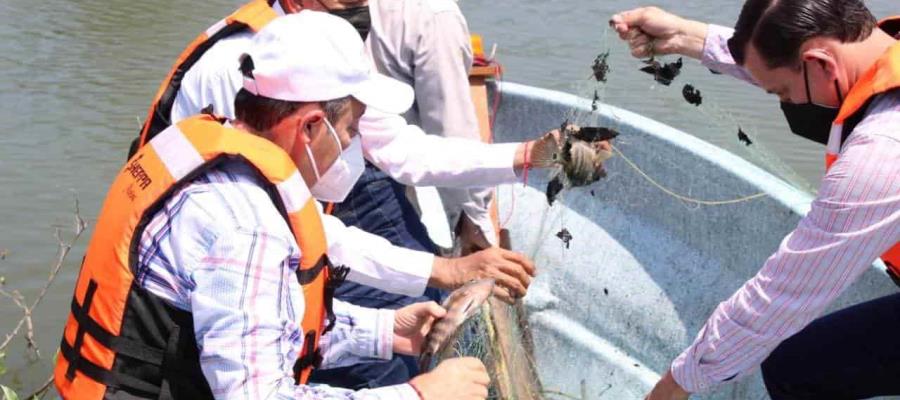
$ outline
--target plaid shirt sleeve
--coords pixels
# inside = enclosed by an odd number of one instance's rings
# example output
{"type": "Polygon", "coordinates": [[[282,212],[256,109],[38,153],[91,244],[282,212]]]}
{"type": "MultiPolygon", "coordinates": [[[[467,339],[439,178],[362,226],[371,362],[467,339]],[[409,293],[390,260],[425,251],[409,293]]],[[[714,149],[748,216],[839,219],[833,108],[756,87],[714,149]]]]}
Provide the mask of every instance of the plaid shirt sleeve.
{"type": "MultiPolygon", "coordinates": [[[[408,385],[358,392],[324,386],[295,385],[291,370],[302,346],[303,338],[299,324],[304,306],[302,291],[295,277],[291,259],[299,254],[291,240],[262,228],[248,229],[239,228],[221,232],[193,271],[194,286],[190,298],[202,368],[216,398],[241,399],[275,398],[326,399],[376,399],[419,398],[408,385]]],[[[352,362],[354,352],[377,356],[390,355],[391,335],[383,335],[392,329],[392,313],[367,312],[351,307],[339,307],[342,312],[332,338],[327,354],[332,359],[352,362]],[[361,322],[353,327],[350,322],[361,322]]]]}
{"type": "MultiPolygon", "coordinates": [[[[295,271],[300,252],[286,223],[269,198],[252,173],[239,165],[229,164],[202,176],[167,200],[164,208],[153,216],[142,235],[136,281],[143,287],[176,307],[192,313],[202,369],[215,397],[219,399],[419,399],[409,384],[358,392],[324,386],[295,385],[292,369],[304,342],[300,324],[305,308],[302,290],[296,279],[295,271]]],[[[338,305],[338,322],[323,349],[330,359],[348,363],[359,357],[389,357],[393,337],[393,313],[338,305]]]]}
{"type": "Polygon", "coordinates": [[[688,392],[703,392],[733,378],[743,376],[754,369],[784,340],[798,332],[816,318],[871,265],[875,259],[900,241],[900,113],[900,95],[889,93],[877,97],[867,110],[867,115],[845,142],[839,159],[827,172],[809,212],[786,238],[757,274],[717,307],[700,331],[694,343],[675,359],[671,366],[673,378],[688,392]]]}

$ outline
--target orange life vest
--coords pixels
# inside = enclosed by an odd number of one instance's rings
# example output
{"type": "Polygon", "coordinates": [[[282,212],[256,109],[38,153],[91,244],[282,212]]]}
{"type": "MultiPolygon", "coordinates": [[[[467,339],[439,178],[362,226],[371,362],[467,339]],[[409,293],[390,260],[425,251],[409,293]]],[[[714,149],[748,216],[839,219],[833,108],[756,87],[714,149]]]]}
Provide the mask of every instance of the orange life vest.
{"type": "Polygon", "coordinates": [[[312,369],[319,362],[318,341],[326,322],[333,323],[330,298],[346,269],[332,270],[325,253],[326,243],[319,211],[295,164],[283,150],[268,140],[226,126],[212,116],[202,115],[187,119],[163,131],[139,151],[122,169],[111,186],[81,267],[54,374],[57,390],[63,398],[212,398],[202,373],[190,313],[174,308],[136,283],[134,273],[138,260],[139,241],[146,225],[172,194],[204,172],[226,160],[242,161],[253,167],[277,208],[288,222],[302,254],[296,276],[303,289],[305,308],[302,324],[305,342],[294,369],[298,382],[305,383],[312,369]]]}
{"type": "Polygon", "coordinates": [[[171,124],[171,112],[184,76],[191,67],[211,48],[219,41],[235,33],[248,29],[256,33],[277,16],[271,5],[273,0],[252,0],[225,18],[219,21],[195,38],[181,53],[165,79],[161,84],[155,96],[143,125],[140,135],[132,144],[129,159],[137,149],[145,144],[156,135],[171,124]]]}
{"type": "MultiPolygon", "coordinates": [[[[858,123],[862,121],[867,107],[874,98],[880,95],[891,91],[900,90],[900,41],[889,49],[852,87],[846,97],[832,126],[825,156],[826,169],[829,169],[838,158],[843,143],[858,123]]],[[[897,282],[900,283],[900,242],[890,249],[881,257],[897,282]]],[[[879,27],[896,38],[900,32],[900,15],[879,22],[879,27]]]]}

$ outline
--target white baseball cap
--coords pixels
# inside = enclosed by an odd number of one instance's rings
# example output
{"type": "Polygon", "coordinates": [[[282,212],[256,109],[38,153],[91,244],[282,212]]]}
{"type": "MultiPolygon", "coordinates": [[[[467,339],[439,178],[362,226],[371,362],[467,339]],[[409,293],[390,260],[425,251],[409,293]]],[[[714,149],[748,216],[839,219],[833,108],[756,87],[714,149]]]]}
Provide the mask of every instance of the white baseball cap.
{"type": "Polygon", "coordinates": [[[305,10],[298,13],[276,18],[254,36],[250,49],[242,58],[242,68],[245,72],[243,87],[254,94],[278,100],[304,102],[315,102],[332,100],[348,96],[352,96],[366,105],[387,113],[400,114],[410,109],[415,94],[409,85],[373,71],[362,41],[356,30],[344,19],[327,13],[305,10]]]}

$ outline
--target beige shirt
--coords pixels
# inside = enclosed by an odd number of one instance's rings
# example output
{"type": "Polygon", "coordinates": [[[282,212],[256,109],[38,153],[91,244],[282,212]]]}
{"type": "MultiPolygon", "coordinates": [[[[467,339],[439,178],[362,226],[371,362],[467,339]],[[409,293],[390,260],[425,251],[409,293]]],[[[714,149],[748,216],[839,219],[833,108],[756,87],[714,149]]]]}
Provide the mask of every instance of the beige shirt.
{"type": "MultiPolygon", "coordinates": [[[[415,104],[404,116],[409,124],[416,125],[429,134],[480,141],[479,126],[470,93],[468,75],[473,59],[470,37],[466,22],[455,0],[369,0],[372,26],[366,44],[376,68],[382,73],[409,84],[415,91],[415,104]]],[[[466,189],[438,188],[452,230],[461,212],[465,212],[482,230],[490,241],[494,239],[493,228],[487,209],[491,193],[490,189],[466,189]]]]}

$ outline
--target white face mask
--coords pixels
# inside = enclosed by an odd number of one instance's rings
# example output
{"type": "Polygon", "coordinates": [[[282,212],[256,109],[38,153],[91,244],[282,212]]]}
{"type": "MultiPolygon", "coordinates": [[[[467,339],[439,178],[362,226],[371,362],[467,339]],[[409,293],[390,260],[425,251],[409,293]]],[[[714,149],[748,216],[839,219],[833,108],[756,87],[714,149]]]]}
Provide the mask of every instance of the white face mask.
{"type": "Polygon", "coordinates": [[[343,151],[338,135],[329,121],[325,118],[324,122],[336,143],[340,152],[339,156],[324,174],[320,176],[315,160],[309,146],[306,146],[306,150],[316,176],[317,180],[310,190],[313,196],[320,201],[339,203],[344,201],[364,171],[365,165],[359,136],[354,137],[347,149],[343,151]]]}

